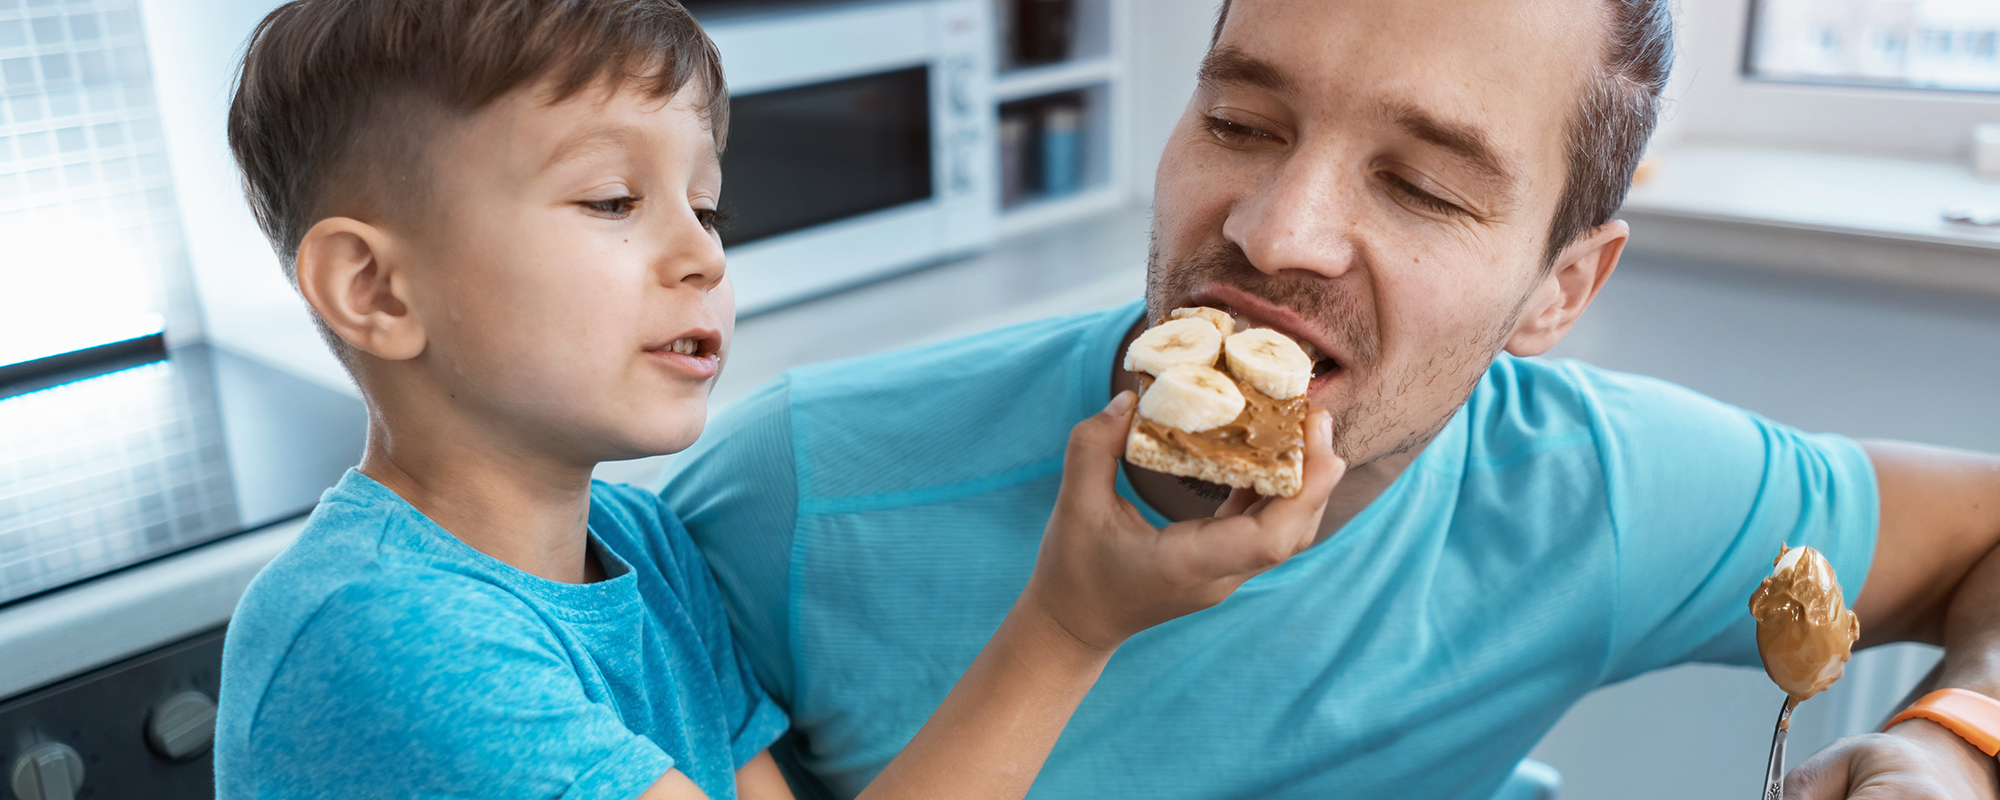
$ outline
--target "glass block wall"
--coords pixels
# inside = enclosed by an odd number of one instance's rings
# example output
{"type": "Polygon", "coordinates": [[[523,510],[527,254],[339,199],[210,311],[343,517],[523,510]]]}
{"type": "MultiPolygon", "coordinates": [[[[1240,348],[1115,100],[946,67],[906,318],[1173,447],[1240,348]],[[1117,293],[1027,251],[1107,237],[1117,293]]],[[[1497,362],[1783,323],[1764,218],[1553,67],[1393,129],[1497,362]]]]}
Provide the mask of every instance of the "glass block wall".
{"type": "Polygon", "coordinates": [[[198,323],[137,0],[0,0],[0,279],[10,290],[0,293],[0,348],[26,349],[36,337],[61,339],[43,350],[74,339],[117,340],[131,326],[158,325],[163,315],[171,336],[194,334],[198,323]]]}

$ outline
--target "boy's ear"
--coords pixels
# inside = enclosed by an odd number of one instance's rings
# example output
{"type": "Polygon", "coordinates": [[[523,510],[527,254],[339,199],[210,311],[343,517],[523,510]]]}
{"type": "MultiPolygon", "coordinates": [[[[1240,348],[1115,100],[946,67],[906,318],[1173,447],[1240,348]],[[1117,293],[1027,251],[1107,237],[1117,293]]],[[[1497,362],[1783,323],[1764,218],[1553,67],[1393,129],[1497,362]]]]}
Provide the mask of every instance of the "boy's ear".
{"type": "Polygon", "coordinates": [[[1629,238],[1629,226],[1622,220],[1614,220],[1597,228],[1565,249],[1532,292],[1514,331],[1507,341],[1505,349],[1516,356],[1537,356],[1554,347],[1572,328],[1614,270],[1629,238]]]}
{"type": "Polygon", "coordinates": [[[392,238],[381,229],[348,217],[333,217],[320,220],[304,235],[297,250],[296,277],[300,293],[330,329],[353,347],[387,361],[415,358],[426,348],[426,332],[409,301],[410,277],[400,271],[392,238]]]}

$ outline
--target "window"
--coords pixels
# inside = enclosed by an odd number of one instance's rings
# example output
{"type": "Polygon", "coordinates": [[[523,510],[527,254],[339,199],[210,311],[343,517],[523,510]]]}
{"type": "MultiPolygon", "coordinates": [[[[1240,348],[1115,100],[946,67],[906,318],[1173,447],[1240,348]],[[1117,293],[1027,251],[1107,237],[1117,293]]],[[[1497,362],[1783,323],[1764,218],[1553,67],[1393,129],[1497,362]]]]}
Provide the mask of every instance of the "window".
{"type": "Polygon", "coordinates": [[[0,282],[0,367],[110,343],[160,334],[169,290],[187,291],[187,286],[167,287],[168,276],[186,276],[185,256],[137,0],[0,0],[0,282]]]}
{"type": "Polygon", "coordinates": [[[1752,11],[1753,28],[1745,61],[1746,72],[1756,77],[1775,80],[1972,91],[2000,91],[2000,2],[1989,0],[1758,0],[1752,11]]]}
{"type": "Polygon", "coordinates": [[[2000,66],[1985,57],[1985,34],[1998,28],[1999,0],[1676,0],[1678,59],[1662,125],[1663,143],[1734,144],[1837,151],[1910,159],[1967,163],[1975,125],[2000,121],[2000,66]],[[1893,60],[1882,53],[1900,51],[1893,60]]]}

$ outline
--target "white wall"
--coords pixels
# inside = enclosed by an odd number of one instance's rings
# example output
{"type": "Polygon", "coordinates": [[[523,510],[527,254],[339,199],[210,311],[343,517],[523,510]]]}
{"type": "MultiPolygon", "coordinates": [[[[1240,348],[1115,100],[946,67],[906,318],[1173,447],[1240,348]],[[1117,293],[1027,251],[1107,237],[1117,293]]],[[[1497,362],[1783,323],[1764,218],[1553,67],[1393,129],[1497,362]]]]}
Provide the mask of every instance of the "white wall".
{"type": "Polygon", "coordinates": [[[1198,64],[1206,49],[1220,0],[1140,0],[1132,4],[1131,25],[1132,146],[1129,155],[1136,203],[1150,205],[1158,161],[1168,136],[1192,96],[1198,64]]]}
{"type": "Polygon", "coordinates": [[[284,278],[274,254],[256,225],[242,194],[238,174],[227,148],[225,123],[235,69],[248,34],[278,0],[141,0],[160,109],[185,237],[209,341],[351,392],[351,383],[312,328],[304,303],[284,278]]]}

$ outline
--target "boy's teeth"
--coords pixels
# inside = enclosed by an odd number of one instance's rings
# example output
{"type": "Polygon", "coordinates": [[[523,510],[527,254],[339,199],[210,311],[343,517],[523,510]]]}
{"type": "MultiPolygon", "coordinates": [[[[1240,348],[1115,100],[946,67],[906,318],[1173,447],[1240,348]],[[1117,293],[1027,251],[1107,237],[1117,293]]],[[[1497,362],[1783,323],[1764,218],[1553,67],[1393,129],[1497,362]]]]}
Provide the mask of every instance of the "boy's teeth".
{"type": "Polygon", "coordinates": [[[676,353],[686,355],[693,355],[697,353],[699,348],[699,343],[692,339],[681,339],[672,343],[670,350],[676,353]]]}

